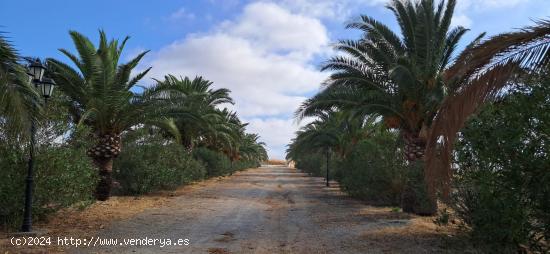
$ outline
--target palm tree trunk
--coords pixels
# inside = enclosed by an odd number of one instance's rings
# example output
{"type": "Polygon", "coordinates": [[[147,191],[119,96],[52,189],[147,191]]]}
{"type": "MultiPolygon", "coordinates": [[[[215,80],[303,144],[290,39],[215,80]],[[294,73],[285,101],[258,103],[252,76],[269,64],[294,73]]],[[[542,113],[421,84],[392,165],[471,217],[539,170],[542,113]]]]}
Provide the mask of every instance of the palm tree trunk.
{"type": "Polygon", "coordinates": [[[96,145],[88,150],[87,155],[92,158],[94,164],[98,169],[99,181],[96,187],[95,195],[97,200],[104,201],[109,199],[112,185],[112,175],[113,159],[119,155],[121,150],[121,139],[120,134],[106,134],[102,135],[99,135],[98,141],[96,145]]]}
{"type": "Polygon", "coordinates": [[[104,201],[109,199],[112,185],[112,174],[113,158],[93,158],[94,163],[98,169],[99,176],[100,178],[98,183],[96,187],[95,196],[97,200],[104,201]]]}
{"type": "Polygon", "coordinates": [[[413,162],[419,160],[423,160],[424,158],[425,151],[426,147],[426,141],[417,134],[409,133],[410,132],[406,132],[403,134],[403,138],[405,143],[404,151],[406,159],[410,162],[413,162]]]}
{"type": "Polygon", "coordinates": [[[425,140],[416,134],[405,132],[403,136],[405,144],[404,153],[405,157],[409,163],[410,168],[407,182],[402,195],[401,207],[404,212],[427,216],[435,214],[437,210],[437,203],[435,193],[429,193],[426,181],[424,159],[426,144],[425,140]]]}

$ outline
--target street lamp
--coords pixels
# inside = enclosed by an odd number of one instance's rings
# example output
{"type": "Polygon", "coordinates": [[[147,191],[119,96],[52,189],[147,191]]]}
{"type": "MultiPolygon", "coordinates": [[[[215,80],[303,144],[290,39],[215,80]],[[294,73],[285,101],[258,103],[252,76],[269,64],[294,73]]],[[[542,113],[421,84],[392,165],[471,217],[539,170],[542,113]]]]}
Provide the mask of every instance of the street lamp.
{"type": "Polygon", "coordinates": [[[330,151],[330,147],[327,147],[326,150],[326,187],[329,187],[329,161],[330,151]]]}
{"type": "MultiPolygon", "coordinates": [[[[36,129],[36,121],[33,116],[31,119],[31,135],[29,151],[28,172],[26,180],[25,201],[23,224],[21,228],[22,232],[30,232],[32,229],[32,205],[33,183],[34,157],[36,129]]],[[[38,58],[29,64],[27,73],[29,77],[28,82],[35,86],[46,102],[49,97],[51,97],[55,83],[51,78],[45,78],[44,75],[46,68],[38,58]]]]}
{"type": "Polygon", "coordinates": [[[51,97],[55,84],[54,80],[50,78],[44,77],[41,82],[37,85],[37,87],[41,94],[44,98],[46,100],[51,97]]]}
{"type": "Polygon", "coordinates": [[[29,72],[28,73],[33,79],[34,84],[36,85],[36,84],[41,82],[45,71],[46,69],[45,67],[38,58],[30,64],[28,68],[29,68],[29,72]]]}

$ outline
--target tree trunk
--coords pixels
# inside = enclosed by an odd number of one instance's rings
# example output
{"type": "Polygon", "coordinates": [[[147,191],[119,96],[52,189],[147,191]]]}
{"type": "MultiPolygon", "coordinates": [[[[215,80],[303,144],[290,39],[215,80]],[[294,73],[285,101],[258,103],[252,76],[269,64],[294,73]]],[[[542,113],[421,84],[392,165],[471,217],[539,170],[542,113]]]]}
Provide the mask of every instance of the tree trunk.
{"type": "Polygon", "coordinates": [[[113,158],[94,158],[94,163],[98,169],[99,176],[100,178],[98,183],[96,187],[95,196],[97,200],[104,201],[109,199],[112,185],[112,174],[113,158]]]}
{"type": "Polygon", "coordinates": [[[112,185],[112,175],[113,159],[119,155],[121,150],[121,139],[119,134],[106,134],[102,135],[99,135],[97,144],[88,150],[87,155],[92,158],[94,164],[98,169],[98,173],[100,178],[96,188],[95,196],[97,200],[104,201],[109,199],[112,185]]]}
{"type": "Polygon", "coordinates": [[[424,158],[425,151],[426,147],[426,143],[425,139],[422,138],[417,135],[419,134],[405,133],[404,132],[403,137],[405,144],[404,151],[405,157],[409,162],[413,162],[419,160],[423,160],[424,158]]]}
{"type": "Polygon", "coordinates": [[[401,207],[404,212],[427,216],[434,215],[437,211],[437,202],[434,193],[428,193],[426,178],[424,174],[425,165],[424,164],[424,158],[426,143],[424,139],[418,136],[418,134],[404,133],[403,137],[405,142],[404,154],[409,164],[408,179],[402,195],[401,207]]]}

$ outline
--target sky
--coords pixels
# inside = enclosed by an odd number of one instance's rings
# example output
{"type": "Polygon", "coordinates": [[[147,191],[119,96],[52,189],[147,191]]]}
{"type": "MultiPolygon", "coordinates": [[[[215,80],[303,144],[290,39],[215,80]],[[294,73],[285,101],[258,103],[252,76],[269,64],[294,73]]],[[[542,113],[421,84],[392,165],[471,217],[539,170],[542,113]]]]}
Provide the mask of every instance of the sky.
{"type": "MultiPolygon", "coordinates": [[[[228,106],[236,111],[242,120],[249,123],[248,131],[260,134],[262,141],[266,142],[270,158],[284,159],[286,146],[300,125],[294,118],[294,112],[305,99],[319,91],[322,82],[329,74],[319,71],[319,66],[334,53],[330,44],[340,39],[356,39],[359,35],[358,31],[344,29],[346,22],[352,21],[362,15],[368,15],[390,26],[394,31],[398,29],[391,12],[385,8],[387,0],[201,0],[98,0],[90,1],[56,0],[45,1],[39,0],[14,1],[2,0],[0,4],[0,29],[11,40],[22,55],[45,58],[51,57],[68,62],[59,52],[59,47],[75,51],[68,34],[68,30],[75,30],[98,42],[98,29],[103,29],[110,38],[132,37],[127,44],[123,58],[127,60],[145,50],[151,50],[137,69],[153,68],[141,85],[154,85],[152,78],[161,78],[167,74],[192,77],[201,76],[214,82],[214,88],[229,88],[237,104],[228,106]]],[[[483,31],[491,35],[509,31],[533,24],[533,20],[550,18],[550,0],[457,0],[457,6],[452,25],[460,25],[472,29],[463,39],[463,45],[483,31]]]]}

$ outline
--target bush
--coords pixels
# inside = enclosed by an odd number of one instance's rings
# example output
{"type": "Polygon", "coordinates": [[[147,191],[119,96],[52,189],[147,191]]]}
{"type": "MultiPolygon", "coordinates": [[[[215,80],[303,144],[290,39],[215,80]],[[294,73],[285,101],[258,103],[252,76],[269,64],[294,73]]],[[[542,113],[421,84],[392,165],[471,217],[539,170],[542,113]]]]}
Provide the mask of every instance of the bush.
{"type": "Polygon", "coordinates": [[[343,161],[341,172],[342,173],[341,182],[342,189],[351,196],[365,200],[374,205],[399,205],[406,178],[406,172],[401,154],[398,153],[395,135],[388,132],[384,132],[373,136],[358,143],[354,151],[343,161]]]}
{"type": "Polygon", "coordinates": [[[231,166],[231,162],[227,156],[222,153],[210,150],[204,147],[201,147],[194,149],[193,154],[194,158],[204,163],[207,170],[207,174],[209,177],[223,175],[229,173],[229,169],[231,166]]]}
{"type": "MultiPolygon", "coordinates": [[[[76,146],[43,146],[37,148],[35,156],[35,169],[33,203],[33,218],[42,218],[49,213],[78,202],[93,202],[93,192],[97,179],[96,173],[92,166],[91,162],[85,154],[84,148],[76,146]]],[[[21,225],[23,215],[25,184],[25,179],[27,175],[27,151],[18,146],[11,146],[7,144],[0,144],[0,166],[2,173],[0,180],[0,220],[5,228],[15,228],[21,225]]]]}
{"type": "Polygon", "coordinates": [[[194,159],[178,144],[163,144],[163,142],[151,140],[151,142],[143,143],[131,143],[125,146],[121,154],[115,161],[113,167],[113,176],[120,185],[119,189],[115,189],[115,193],[125,195],[135,195],[148,193],[159,190],[168,189],[174,189],[179,186],[204,178],[206,174],[206,169],[202,163],[194,159]]]}
{"type": "Polygon", "coordinates": [[[234,173],[236,171],[240,170],[259,166],[259,162],[246,160],[245,159],[237,160],[232,163],[226,155],[220,152],[216,151],[210,150],[204,147],[201,147],[194,149],[193,154],[194,158],[204,163],[207,170],[207,174],[209,177],[216,176],[226,175],[234,173]]]}
{"type": "Polygon", "coordinates": [[[256,168],[261,166],[260,162],[259,161],[255,161],[247,160],[242,159],[242,160],[235,161],[233,164],[233,171],[237,171],[252,168],[256,168]]]}
{"type": "Polygon", "coordinates": [[[519,245],[529,246],[533,249],[550,251],[548,244],[550,237],[550,172],[547,167],[550,163],[550,141],[548,137],[550,126],[550,88],[547,80],[542,83],[536,83],[528,89],[515,90],[501,101],[484,109],[477,117],[473,118],[463,130],[456,149],[456,164],[459,168],[453,180],[456,188],[453,194],[453,205],[458,215],[472,230],[472,237],[479,242],[487,244],[489,248],[498,252],[516,252],[519,245]]]}
{"type": "Polygon", "coordinates": [[[323,176],[323,158],[324,156],[319,153],[311,153],[306,155],[302,155],[296,158],[294,158],[295,160],[295,167],[300,169],[314,176],[323,176]]]}

